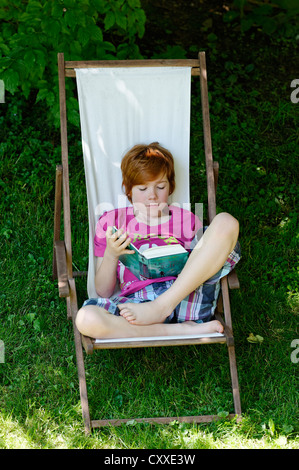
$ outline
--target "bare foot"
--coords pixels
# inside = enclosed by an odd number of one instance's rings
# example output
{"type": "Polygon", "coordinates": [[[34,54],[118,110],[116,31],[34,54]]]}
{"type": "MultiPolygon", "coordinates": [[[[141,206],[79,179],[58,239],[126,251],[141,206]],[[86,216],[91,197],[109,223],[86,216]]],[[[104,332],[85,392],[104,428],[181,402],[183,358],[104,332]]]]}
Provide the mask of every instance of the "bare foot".
{"type": "MultiPolygon", "coordinates": [[[[163,308],[156,299],[155,301],[147,302],[138,304],[134,303],[130,303],[118,304],[120,315],[124,317],[129,323],[136,325],[145,325],[161,323],[169,316],[173,309],[171,308],[163,308]]],[[[215,320],[204,323],[197,323],[193,321],[188,321],[180,323],[180,325],[184,330],[184,334],[192,334],[223,333],[224,327],[218,320],[215,320]]]]}
{"type": "Polygon", "coordinates": [[[213,320],[205,323],[198,323],[191,321],[184,322],[181,324],[187,324],[191,326],[193,323],[193,327],[194,333],[196,329],[196,333],[200,334],[217,333],[223,333],[224,329],[223,325],[217,320],[213,320]]]}
{"type": "Polygon", "coordinates": [[[147,325],[152,324],[163,323],[166,318],[170,315],[174,308],[164,306],[159,300],[159,298],[153,301],[141,303],[139,304],[135,303],[131,303],[117,304],[120,311],[120,315],[124,317],[129,323],[136,325],[147,325]]]}
{"type": "Polygon", "coordinates": [[[223,325],[217,320],[213,320],[208,322],[202,323],[197,323],[193,321],[188,321],[177,324],[173,324],[180,326],[181,330],[180,334],[192,335],[195,334],[195,335],[215,333],[223,333],[224,329],[223,325]]]}

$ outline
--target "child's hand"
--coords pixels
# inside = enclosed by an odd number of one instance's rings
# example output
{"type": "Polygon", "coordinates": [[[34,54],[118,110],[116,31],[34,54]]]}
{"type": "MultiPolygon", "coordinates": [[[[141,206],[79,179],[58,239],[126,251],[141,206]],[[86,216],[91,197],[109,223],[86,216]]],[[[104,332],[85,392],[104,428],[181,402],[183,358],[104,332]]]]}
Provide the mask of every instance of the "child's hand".
{"type": "Polygon", "coordinates": [[[118,259],[120,255],[127,254],[133,254],[134,250],[127,249],[127,248],[131,241],[131,237],[128,237],[128,233],[121,229],[114,233],[112,227],[108,227],[106,234],[106,244],[107,242],[106,251],[113,259],[118,259]]]}

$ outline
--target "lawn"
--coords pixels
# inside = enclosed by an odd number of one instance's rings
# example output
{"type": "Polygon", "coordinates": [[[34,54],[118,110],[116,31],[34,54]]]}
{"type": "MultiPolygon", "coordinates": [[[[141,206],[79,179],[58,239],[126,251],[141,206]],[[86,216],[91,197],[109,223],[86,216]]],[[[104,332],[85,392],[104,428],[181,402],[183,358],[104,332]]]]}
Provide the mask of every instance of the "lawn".
{"type": "MultiPolygon", "coordinates": [[[[6,96],[6,104],[0,104],[1,226],[0,250],[1,280],[0,303],[0,338],[5,348],[0,367],[0,448],[173,449],[263,448],[272,449],[298,449],[298,356],[298,303],[297,251],[298,229],[298,104],[292,103],[290,83],[296,77],[288,66],[294,54],[294,46],[288,41],[270,41],[262,47],[245,42],[233,51],[207,46],[212,135],[214,157],[220,164],[217,210],[231,212],[240,221],[240,239],[243,256],[238,268],[241,289],[231,292],[232,311],[243,414],[241,423],[224,419],[216,423],[197,425],[173,423],[169,425],[137,424],[134,420],[127,425],[94,431],[91,436],[85,436],[81,413],[72,326],[66,318],[65,302],[58,298],[57,285],[52,279],[52,258],[55,167],[60,161],[59,132],[49,124],[41,103],[35,104],[33,99],[24,100],[18,94],[6,96]],[[249,334],[262,337],[261,342],[249,342],[249,334]]],[[[224,416],[233,409],[226,347],[195,347],[134,349],[99,352],[85,359],[91,411],[95,418],[132,417],[204,413],[224,416]]],[[[87,270],[87,215],[79,129],[70,126],[71,200],[74,268],[87,270]]],[[[198,83],[194,82],[192,89],[193,105],[191,146],[192,202],[201,202],[205,196],[205,182],[203,172],[203,146],[198,83]]],[[[78,282],[79,306],[85,298],[85,279],[78,282]]]]}

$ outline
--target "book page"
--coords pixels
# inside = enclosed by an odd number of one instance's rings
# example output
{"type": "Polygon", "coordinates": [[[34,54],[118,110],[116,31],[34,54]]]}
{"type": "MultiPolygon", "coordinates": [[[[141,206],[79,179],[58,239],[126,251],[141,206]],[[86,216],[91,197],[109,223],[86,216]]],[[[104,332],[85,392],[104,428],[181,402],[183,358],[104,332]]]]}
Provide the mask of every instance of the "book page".
{"type": "Polygon", "coordinates": [[[146,250],[142,252],[143,256],[148,259],[158,257],[171,255],[181,253],[185,253],[186,251],[184,247],[179,244],[174,245],[173,243],[173,245],[169,245],[153,247],[146,250]]]}

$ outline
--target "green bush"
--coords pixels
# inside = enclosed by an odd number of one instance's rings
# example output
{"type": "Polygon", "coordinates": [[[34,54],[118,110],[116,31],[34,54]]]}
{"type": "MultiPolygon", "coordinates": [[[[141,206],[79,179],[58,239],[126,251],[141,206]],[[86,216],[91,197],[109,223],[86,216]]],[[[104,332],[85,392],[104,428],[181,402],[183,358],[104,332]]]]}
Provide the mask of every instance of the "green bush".
{"type": "Polygon", "coordinates": [[[251,2],[248,0],[234,0],[233,2],[232,8],[227,11],[223,18],[225,22],[230,23],[235,26],[239,23],[242,32],[244,33],[254,27],[261,30],[266,34],[270,36],[273,35],[290,38],[295,37],[298,31],[298,26],[299,8],[297,0],[277,0],[274,2],[267,3],[259,2],[251,2]]]}
{"type": "MultiPolygon", "coordinates": [[[[13,94],[19,90],[27,100],[32,90],[36,95],[36,101],[45,101],[48,109],[50,118],[57,126],[58,122],[58,104],[56,99],[58,95],[57,66],[57,52],[64,52],[66,60],[118,59],[137,58],[141,57],[138,47],[135,42],[137,36],[141,38],[144,33],[145,15],[139,0],[31,0],[27,1],[17,0],[13,2],[6,0],[0,0],[0,79],[4,80],[6,91],[13,94]]],[[[76,103],[71,99],[72,92],[68,101],[69,117],[75,125],[78,121],[78,115],[76,111],[76,103]]]]}

